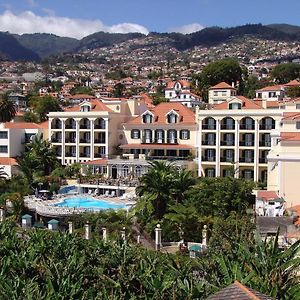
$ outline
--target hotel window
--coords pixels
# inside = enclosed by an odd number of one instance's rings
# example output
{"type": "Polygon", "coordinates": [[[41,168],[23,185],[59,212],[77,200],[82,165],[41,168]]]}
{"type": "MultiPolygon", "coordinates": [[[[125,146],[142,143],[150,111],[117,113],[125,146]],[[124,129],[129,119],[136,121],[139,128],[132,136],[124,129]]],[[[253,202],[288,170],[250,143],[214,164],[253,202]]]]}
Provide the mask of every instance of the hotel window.
{"type": "Polygon", "coordinates": [[[151,114],[147,114],[143,115],[143,123],[152,123],[153,118],[151,114]]]}
{"type": "Polygon", "coordinates": [[[206,169],[206,173],[205,171],[206,174],[206,177],[215,177],[215,169],[211,168],[210,169],[206,169]]]}
{"type": "Polygon", "coordinates": [[[186,140],[190,139],[190,131],[188,130],[181,130],[180,133],[180,137],[182,140],[186,140]]]}
{"type": "Polygon", "coordinates": [[[8,146],[0,146],[0,153],[8,153],[8,146]]]}
{"type": "Polygon", "coordinates": [[[136,129],[133,129],[131,132],[131,138],[134,139],[139,139],[140,137],[140,130],[136,129]]]}
{"type": "Polygon", "coordinates": [[[8,132],[6,131],[0,131],[0,139],[7,139],[8,137],[8,132]]]}
{"type": "Polygon", "coordinates": [[[170,113],[168,116],[168,123],[177,123],[177,115],[173,113],[170,113]]]}
{"type": "Polygon", "coordinates": [[[300,122],[298,122],[300,121],[296,122],[296,129],[300,129],[300,122]]]}
{"type": "Polygon", "coordinates": [[[230,103],[229,105],[229,109],[232,110],[237,109],[241,109],[241,103],[230,103]]]}
{"type": "Polygon", "coordinates": [[[226,91],[222,91],[221,94],[222,92],[222,96],[226,96],[226,91]]]}
{"type": "Polygon", "coordinates": [[[81,106],[81,112],[89,112],[91,109],[90,105],[85,105],[81,106]]]}
{"type": "Polygon", "coordinates": [[[277,97],[276,94],[276,92],[269,92],[269,98],[273,98],[277,97]]]}
{"type": "Polygon", "coordinates": [[[245,170],[244,171],[244,178],[247,180],[252,180],[253,178],[253,172],[254,174],[253,170],[247,169],[245,170]]]}
{"type": "Polygon", "coordinates": [[[177,143],[177,131],[175,130],[168,130],[167,135],[168,143],[172,144],[177,143]]]}
{"type": "Polygon", "coordinates": [[[218,96],[218,92],[216,91],[214,91],[213,94],[214,96],[218,96]]]}

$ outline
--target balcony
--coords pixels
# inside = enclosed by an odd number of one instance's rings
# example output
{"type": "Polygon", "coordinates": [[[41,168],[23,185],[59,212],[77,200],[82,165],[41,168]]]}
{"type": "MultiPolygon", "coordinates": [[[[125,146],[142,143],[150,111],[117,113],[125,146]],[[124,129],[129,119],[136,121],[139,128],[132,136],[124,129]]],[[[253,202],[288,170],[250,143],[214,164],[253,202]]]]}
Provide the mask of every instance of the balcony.
{"type": "Polygon", "coordinates": [[[216,157],[214,156],[203,156],[202,159],[202,161],[215,162],[216,161],[216,157]]]}
{"type": "Polygon", "coordinates": [[[234,163],[234,158],[232,157],[221,157],[220,160],[221,162],[225,162],[234,163]]]}
{"type": "Polygon", "coordinates": [[[241,157],[239,160],[239,162],[244,163],[253,163],[254,161],[254,157],[241,157]]]}
{"type": "Polygon", "coordinates": [[[271,142],[269,141],[260,141],[259,144],[259,146],[264,147],[271,147],[271,142]]]}
{"type": "Polygon", "coordinates": [[[164,144],[165,143],[165,139],[161,138],[155,138],[155,143],[160,144],[164,144]]]}
{"type": "Polygon", "coordinates": [[[202,145],[208,145],[215,146],[216,145],[216,141],[214,140],[203,140],[202,143],[202,145]]]}
{"type": "Polygon", "coordinates": [[[214,124],[215,125],[209,124],[202,124],[202,129],[205,130],[216,130],[216,125],[214,124]]]}
{"type": "Polygon", "coordinates": [[[254,145],[254,141],[240,141],[239,144],[241,146],[246,146],[253,147],[254,145]]]}
{"type": "Polygon", "coordinates": [[[55,125],[51,126],[51,129],[62,129],[62,125],[60,124],[53,124],[55,125]]]}
{"type": "Polygon", "coordinates": [[[224,140],[226,141],[221,141],[221,146],[234,146],[235,144],[236,143],[232,140],[224,140]]]}
{"type": "Polygon", "coordinates": [[[94,156],[96,158],[104,158],[105,156],[105,154],[97,153],[95,153],[94,156]]]}
{"type": "Polygon", "coordinates": [[[96,144],[105,144],[106,143],[105,139],[95,139],[94,142],[96,144]]]}
{"type": "Polygon", "coordinates": [[[234,130],[235,129],[235,125],[233,124],[221,124],[221,129],[224,130],[234,130]]]}
{"type": "Polygon", "coordinates": [[[167,144],[178,144],[178,142],[177,138],[167,138],[167,144]]]}

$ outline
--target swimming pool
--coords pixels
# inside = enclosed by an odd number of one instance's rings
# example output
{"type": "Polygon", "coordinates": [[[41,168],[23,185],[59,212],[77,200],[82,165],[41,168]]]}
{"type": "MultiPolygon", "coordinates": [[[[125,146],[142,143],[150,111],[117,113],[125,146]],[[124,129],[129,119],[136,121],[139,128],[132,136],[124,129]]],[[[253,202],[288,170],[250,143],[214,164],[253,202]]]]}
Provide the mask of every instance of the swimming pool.
{"type": "Polygon", "coordinates": [[[113,210],[120,209],[125,209],[127,205],[121,204],[117,204],[109,202],[105,200],[99,200],[94,198],[88,197],[73,197],[71,198],[66,198],[61,202],[54,204],[54,206],[59,207],[85,208],[89,209],[98,210],[115,209],[113,210]]]}

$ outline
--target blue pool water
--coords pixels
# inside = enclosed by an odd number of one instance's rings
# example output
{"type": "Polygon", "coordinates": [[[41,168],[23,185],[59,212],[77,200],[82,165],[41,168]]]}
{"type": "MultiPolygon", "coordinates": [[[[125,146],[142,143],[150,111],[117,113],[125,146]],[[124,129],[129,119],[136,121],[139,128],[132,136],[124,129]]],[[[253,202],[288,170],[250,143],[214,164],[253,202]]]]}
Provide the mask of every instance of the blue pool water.
{"type": "Polygon", "coordinates": [[[65,198],[62,202],[54,204],[54,206],[64,207],[68,207],[85,208],[97,210],[114,209],[125,209],[127,205],[121,204],[116,204],[108,202],[104,200],[100,200],[92,198],[84,197],[74,197],[70,198],[65,198]]]}

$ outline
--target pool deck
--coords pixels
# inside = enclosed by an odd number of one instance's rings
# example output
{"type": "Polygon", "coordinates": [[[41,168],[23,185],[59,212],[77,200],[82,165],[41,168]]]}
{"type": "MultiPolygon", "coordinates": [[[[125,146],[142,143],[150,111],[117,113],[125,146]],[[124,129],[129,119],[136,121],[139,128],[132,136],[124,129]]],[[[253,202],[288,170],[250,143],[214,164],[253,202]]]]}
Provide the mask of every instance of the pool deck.
{"type": "Polygon", "coordinates": [[[74,198],[78,197],[91,198],[105,201],[109,203],[116,204],[122,204],[127,206],[127,212],[136,202],[132,199],[123,199],[120,197],[106,197],[103,195],[96,196],[89,194],[69,195],[64,195],[58,196],[54,199],[49,200],[45,200],[33,196],[29,196],[25,197],[25,206],[30,210],[34,211],[40,215],[45,216],[58,217],[62,217],[79,214],[90,212],[88,213],[96,212],[100,211],[89,208],[85,208],[65,207],[54,206],[54,204],[62,202],[65,198],[74,198]]]}

